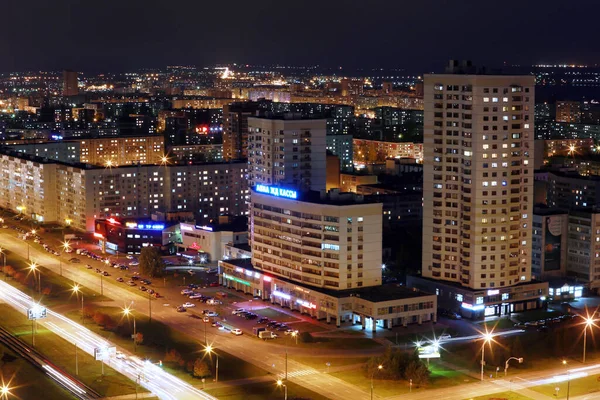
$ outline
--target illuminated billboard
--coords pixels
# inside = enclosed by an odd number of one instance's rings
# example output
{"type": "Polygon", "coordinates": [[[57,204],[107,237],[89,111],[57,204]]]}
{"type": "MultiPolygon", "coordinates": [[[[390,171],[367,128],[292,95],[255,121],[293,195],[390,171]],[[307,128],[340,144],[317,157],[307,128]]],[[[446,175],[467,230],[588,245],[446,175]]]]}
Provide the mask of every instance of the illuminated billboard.
{"type": "Polygon", "coordinates": [[[297,199],[298,196],[297,191],[278,187],[274,186],[262,185],[256,185],[255,190],[256,192],[271,195],[276,197],[280,197],[292,199],[297,199]]]}

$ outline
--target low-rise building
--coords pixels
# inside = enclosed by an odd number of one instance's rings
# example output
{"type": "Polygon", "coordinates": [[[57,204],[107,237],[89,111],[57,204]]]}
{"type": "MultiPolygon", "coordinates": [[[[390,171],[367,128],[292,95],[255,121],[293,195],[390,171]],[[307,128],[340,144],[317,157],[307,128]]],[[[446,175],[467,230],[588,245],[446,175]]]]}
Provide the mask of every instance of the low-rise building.
{"type": "Polygon", "coordinates": [[[184,253],[189,256],[194,255],[201,255],[205,257],[206,262],[216,261],[224,258],[224,252],[225,246],[234,246],[240,244],[248,244],[248,228],[246,218],[238,218],[229,223],[199,225],[187,223],[180,223],[181,238],[181,242],[177,244],[179,253],[184,253]]]}
{"type": "Polygon", "coordinates": [[[180,240],[176,231],[166,229],[165,222],[143,219],[128,219],[109,218],[95,220],[95,227],[94,236],[103,250],[110,250],[118,253],[135,254],[139,254],[144,247],[154,246],[160,249],[163,253],[174,254],[175,248],[174,243],[180,240]]]}

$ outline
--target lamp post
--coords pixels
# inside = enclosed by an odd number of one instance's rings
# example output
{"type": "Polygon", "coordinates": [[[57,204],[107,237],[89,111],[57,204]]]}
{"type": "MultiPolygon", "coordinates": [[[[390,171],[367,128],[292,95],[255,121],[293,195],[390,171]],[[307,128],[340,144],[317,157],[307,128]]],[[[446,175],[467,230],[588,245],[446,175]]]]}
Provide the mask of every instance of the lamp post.
{"type": "Polygon", "coordinates": [[[3,400],[8,400],[8,395],[12,393],[10,393],[10,388],[7,386],[3,384],[0,388],[0,399],[3,400]]]}
{"type": "Polygon", "coordinates": [[[283,381],[282,380],[278,380],[277,383],[277,385],[283,387],[284,389],[284,400],[287,400],[287,385],[283,383],[283,381]]]}
{"type": "Polygon", "coordinates": [[[218,382],[218,376],[219,358],[218,353],[216,353],[211,345],[207,345],[206,347],[205,345],[205,352],[210,355],[210,354],[214,354],[216,357],[216,361],[215,378],[215,382],[218,382]]]}
{"type": "Polygon", "coordinates": [[[484,358],[485,350],[485,346],[486,344],[491,342],[492,338],[492,335],[488,332],[486,332],[483,336],[482,352],[481,365],[481,373],[480,378],[482,382],[484,378],[484,368],[485,362],[484,358]]]}
{"type": "Polygon", "coordinates": [[[4,278],[6,281],[6,254],[4,253],[4,249],[0,248],[0,254],[2,254],[3,258],[3,268],[4,278]]]}
{"type": "Polygon", "coordinates": [[[34,277],[34,282],[35,280],[36,274],[36,270],[38,273],[38,293],[42,294],[41,293],[41,273],[42,272],[38,271],[38,266],[34,263],[36,262],[32,262],[29,267],[30,271],[32,272],[34,277]]]}
{"type": "Polygon", "coordinates": [[[584,325],[584,334],[583,355],[583,363],[587,362],[586,361],[586,352],[587,336],[587,332],[588,328],[592,329],[591,328],[594,324],[594,319],[589,316],[585,318],[584,325]]]}
{"type": "Polygon", "coordinates": [[[378,365],[377,369],[373,370],[372,374],[371,375],[370,395],[371,400],[373,400],[374,390],[373,380],[374,378],[374,373],[379,370],[381,370],[383,369],[383,365],[378,365]]]}
{"type": "Polygon", "coordinates": [[[81,314],[82,326],[84,323],[84,298],[83,293],[79,286],[77,284],[73,286],[72,291],[76,294],[77,298],[80,293],[81,293],[81,314]]]}
{"type": "MultiPolygon", "coordinates": [[[[567,400],[569,400],[570,392],[570,372],[571,371],[567,370],[568,377],[567,378],[567,400]]],[[[567,365],[567,361],[565,360],[563,360],[562,363],[566,368],[567,365]]]]}
{"type": "Polygon", "coordinates": [[[133,319],[133,333],[134,349],[134,353],[135,353],[137,349],[136,324],[136,319],[134,314],[130,307],[127,307],[123,309],[123,314],[128,317],[131,315],[133,319]]]}
{"type": "Polygon", "coordinates": [[[523,363],[524,358],[511,357],[510,358],[506,360],[505,364],[504,375],[506,378],[508,368],[509,366],[509,361],[512,360],[517,360],[520,364],[523,363]]]}

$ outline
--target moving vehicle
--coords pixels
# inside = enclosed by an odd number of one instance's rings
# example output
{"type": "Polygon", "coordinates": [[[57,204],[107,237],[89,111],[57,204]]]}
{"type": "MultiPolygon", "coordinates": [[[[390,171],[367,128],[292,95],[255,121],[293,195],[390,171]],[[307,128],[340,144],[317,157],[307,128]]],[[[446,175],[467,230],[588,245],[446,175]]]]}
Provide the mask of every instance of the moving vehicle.
{"type": "Polygon", "coordinates": [[[266,331],[261,331],[258,333],[258,337],[263,340],[274,339],[278,337],[274,332],[264,330],[266,331]]]}
{"type": "Polygon", "coordinates": [[[238,328],[234,328],[236,329],[232,329],[231,332],[232,334],[237,335],[235,336],[241,335],[243,334],[242,330],[238,328]]]}
{"type": "Polygon", "coordinates": [[[439,340],[446,340],[451,339],[451,335],[449,334],[443,334],[438,337],[439,340]]]}

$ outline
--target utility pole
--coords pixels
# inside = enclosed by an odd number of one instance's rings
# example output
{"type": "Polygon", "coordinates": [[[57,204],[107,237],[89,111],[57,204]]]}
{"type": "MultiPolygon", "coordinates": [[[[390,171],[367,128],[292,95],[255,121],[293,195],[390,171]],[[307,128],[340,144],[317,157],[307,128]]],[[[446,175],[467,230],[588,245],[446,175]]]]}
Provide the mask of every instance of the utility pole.
{"type": "Polygon", "coordinates": [[[285,355],[285,379],[287,382],[288,376],[288,353],[286,348],[285,355]]]}

